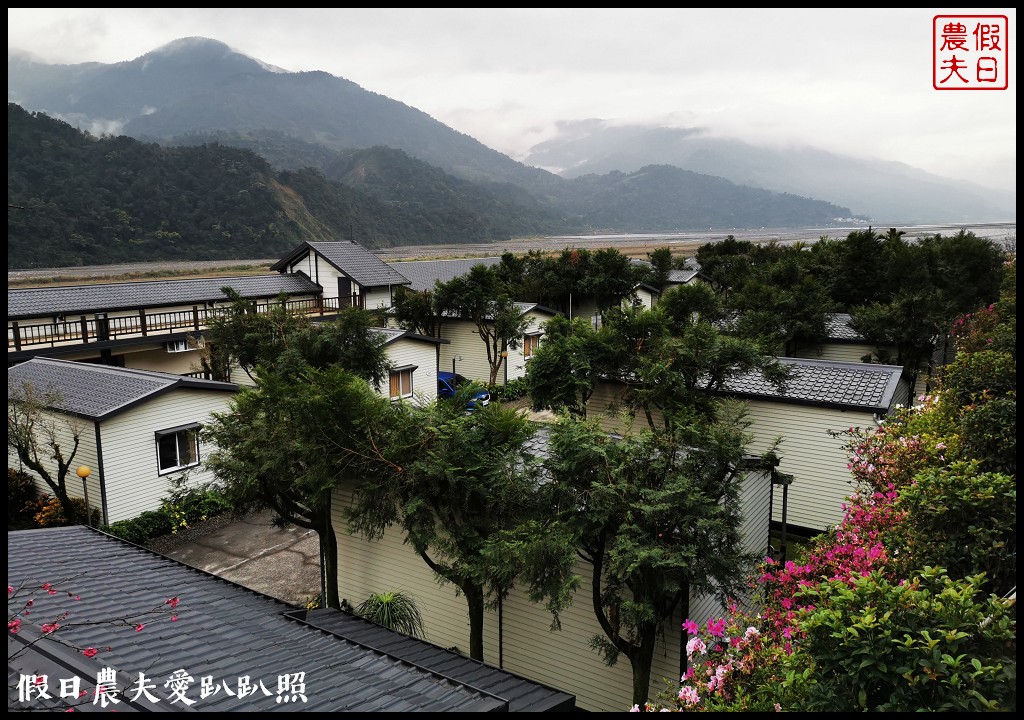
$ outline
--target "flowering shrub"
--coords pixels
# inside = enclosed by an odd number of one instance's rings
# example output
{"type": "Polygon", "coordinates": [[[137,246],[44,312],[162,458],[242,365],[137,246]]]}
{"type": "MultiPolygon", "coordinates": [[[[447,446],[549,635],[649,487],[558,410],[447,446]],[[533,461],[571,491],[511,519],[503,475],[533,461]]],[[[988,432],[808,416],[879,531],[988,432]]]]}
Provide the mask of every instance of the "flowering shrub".
{"type": "MultiPolygon", "coordinates": [[[[38,509],[34,515],[34,520],[37,527],[43,528],[47,527],[66,526],[69,522],[65,514],[64,509],[59,498],[44,496],[37,501],[38,509]]],[[[76,497],[69,498],[77,516],[84,519],[87,514],[87,508],[84,499],[76,497]]],[[[92,525],[98,525],[100,517],[99,509],[92,509],[92,525]]]]}
{"type": "Polygon", "coordinates": [[[683,625],[690,637],[686,647],[687,669],[678,690],[660,695],[658,701],[646,704],[645,711],[710,711],[757,712],[778,710],[786,699],[783,683],[786,675],[785,651],[781,645],[768,642],[754,624],[758,619],[745,616],[732,605],[729,617],[709,619],[703,627],[688,618],[683,625]]]}

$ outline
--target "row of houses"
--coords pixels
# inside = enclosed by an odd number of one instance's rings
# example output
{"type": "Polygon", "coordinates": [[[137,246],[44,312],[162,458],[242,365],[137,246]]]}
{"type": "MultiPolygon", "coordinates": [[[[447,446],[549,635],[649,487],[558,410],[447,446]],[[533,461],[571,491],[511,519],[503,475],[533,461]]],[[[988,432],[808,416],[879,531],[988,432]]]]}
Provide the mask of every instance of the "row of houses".
{"type": "MultiPolygon", "coordinates": [[[[81,493],[107,524],[157,507],[175,481],[207,482],[203,459],[211,449],[203,447],[197,431],[216,412],[225,411],[238,387],[252,380],[237,372],[228,381],[211,379],[199,359],[204,327],[230,304],[222,289],[228,285],[263,311],[283,293],[290,307],[325,322],[346,306],[382,311],[380,332],[391,367],[391,381],[378,390],[397,401],[430,402],[436,398],[438,371],[449,370],[486,383],[491,368],[473,322],[454,318],[442,325],[441,338],[428,337],[397,328],[387,318],[397,287],[421,290],[466,273],[475,263],[495,264],[499,258],[386,263],[354,242],[308,242],[281,259],[268,275],[8,290],[9,399],[26,387],[47,398],[51,420],[66,443],[78,441],[77,463],[92,467],[81,493]]],[[[747,549],[768,551],[772,529],[814,534],[842,520],[842,502],[852,491],[843,442],[829,432],[873,425],[911,396],[900,367],[858,362],[870,350],[841,317],[834,317],[835,340],[819,358],[783,358],[794,373],[782,391],[755,375],[736,379],[723,391],[749,403],[755,454],[783,436],[779,467],[750,471],[745,478],[743,502],[747,549]],[[779,477],[792,477],[792,485],[777,484],[779,477]]],[[[621,711],[632,687],[628,662],[608,668],[586,642],[601,631],[585,598],[562,617],[562,631],[552,634],[545,611],[515,593],[485,621],[485,656],[488,664],[572,693],[582,709],[621,711]]],[[[334,495],[333,514],[341,558],[339,592],[353,604],[371,592],[402,588],[420,599],[430,642],[446,648],[464,645],[468,635],[464,600],[448,587],[439,586],[431,572],[395,531],[372,543],[346,532],[344,512],[354,488],[341,486],[334,495]]],[[[517,306],[528,321],[524,336],[503,360],[499,383],[524,377],[530,358],[555,310],[521,302],[517,306]]],[[[652,692],[661,691],[661,678],[680,674],[680,617],[668,621],[653,673],[652,692]]],[[[621,389],[608,383],[590,401],[611,432],[620,428],[615,410],[621,389]]],[[[638,285],[629,301],[651,308],[659,300],[657,289],[638,285]]],[[[598,318],[596,303],[578,297],[573,315],[598,318]]],[[[715,609],[707,598],[692,598],[691,616],[709,615],[715,609]]],[[[698,270],[673,271],[672,284],[699,281],[698,270]]],[[[537,453],[543,453],[543,430],[538,428],[537,453]]]]}

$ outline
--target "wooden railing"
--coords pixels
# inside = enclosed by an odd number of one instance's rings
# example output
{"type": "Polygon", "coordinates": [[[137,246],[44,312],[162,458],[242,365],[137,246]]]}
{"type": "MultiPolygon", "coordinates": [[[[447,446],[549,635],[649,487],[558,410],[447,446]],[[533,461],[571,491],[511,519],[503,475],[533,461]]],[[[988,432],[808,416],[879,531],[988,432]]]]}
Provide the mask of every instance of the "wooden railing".
{"type": "MultiPolygon", "coordinates": [[[[126,338],[159,336],[184,331],[202,331],[216,317],[231,312],[229,307],[203,308],[194,305],[190,310],[150,313],[140,307],[137,315],[108,317],[104,314],[96,314],[92,318],[82,314],[79,318],[39,324],[22,324],[15,320],[8,325],[8,350],[18,352],[29,347],[44,345],[53,346],[107,341],[126,338]]],[[[285,306],[288,310],[309,315],[320,315],[337,311],[339,307],[364,306],[361,294],[343,298],[321,298],[286,301],[285,306]]],[[[257,313],[264,313],[277,303],[254,304],[257,313]]]]}

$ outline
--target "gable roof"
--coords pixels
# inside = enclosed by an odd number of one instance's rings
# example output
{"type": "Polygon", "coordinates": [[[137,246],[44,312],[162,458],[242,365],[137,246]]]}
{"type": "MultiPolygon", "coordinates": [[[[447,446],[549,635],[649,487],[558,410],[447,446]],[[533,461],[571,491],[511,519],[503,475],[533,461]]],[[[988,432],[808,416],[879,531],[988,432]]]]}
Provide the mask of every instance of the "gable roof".
{"type": "Polygon", "coordinates": [[[791,375],[780,391],[757,371],[728,379],[720,392],[735,396],[773,400],[784,402],[886,413],[891,407],[902,376],[903,368],[899,366],[779,357],[777,362],[791,367],[791,375]]]}
{"type": "Polygon", "coordinates": [[[221,288],[229,285],[245,298],[273,298],[280,294],[319,294],[322,288],[307,277],[299,274],[276,274],[256,276],[204,278],[18,289],[8,290],[8,319],[68,314],[113,311],[126,309],[181,305],[228,300],[221,288]]]}
{"type": "Polygon", "coordinates": [[[30,384],[40,400],[48,396],[51,400],[50,409],[96,420],[109,418],[139,404],[176,389],[187,388],[224,392],[236,392],[239,386],[235,384],[157,372],[38,357],[8,368],[8,399],[19,394],[25,383],[30,384]]]}
{"type": "Polygon", "coordinates": [[[435,338],[431,336],[414,333],[412,331],[399,328],[373,328],[373,331],[385,336],[385,346],[404,338],[412,340],[437,344],[450,344],[451,340],[435,338]]]}
{"type": "Polygon", "coordinates": [[[364,287],[374,287],[392,285],[409,285],[409,280],[374,254],[353,241],[335,241],[333,242],[305,242],[273,265],[271,269],[281,271],[285,270],[289,265],[310,251],[316,253],[336,269],[364,287]]]}
{"type": "MultiPolygon", "coordinates": [[[[151,691],[161,702],[123,698],[116,709],[150,711],[185,709],[180,702],[173,704],[163,681],[180,668],[194,678],[185,695],[196,702],[191,710],[260,712],[271,710],[393,712],[484,712],[539,708],[562,701],[574,708],[574,697],[472,661],[450,656],[429,643],[399,636],[338,611],[319,611],[311,616],[279,601],[90,528],[78,526],[8,532],[8,583],[15,587],[38,587],[48,581],[81,597],[72,602],[64,592],[36,594],[32,614],[42,622],[70,609],[59,637],[77,647],[111,647],[93,660],[57,642],[44,641],[24,647],[39,637],[36,622],[24,622],[18,635],[9,635],[9,677],[50,671],[50,690],[60,690],[59,678],[80,676],[86,689],[101,667],[116,669],[119,687],[130,689],[141,671],[156,687],[151,691]],[[167,618],[148,619],[142,632],[109,624],[75,625],[81,623],[139,616],[163,606],[170,597],[180,597],[178,620],[172,624],[167,618]],[[257,689],[262,681],[271,695],[258,691],[247,697],[220,692],[201,699],[200,678],[208,676],[231,687],[247,674],[257,689]],[[278,677],[304,673],[305,702],[277,703],[278,677]],[[12,646],[25,649],[12,660],[12,646]]],[[[29,709],[19,701],[16,683],[8,682],[9,709],[29,709]]]]}
{"type": "Polygon", "coordinates": [[[479,258],[393,262],[388,264],[410,281],[410,289],[418,291],[432,290],[437,282],[446,282],[465,275],[476,265],[494,266],[501,262],[501,257],[483,257],[479,258]]]}

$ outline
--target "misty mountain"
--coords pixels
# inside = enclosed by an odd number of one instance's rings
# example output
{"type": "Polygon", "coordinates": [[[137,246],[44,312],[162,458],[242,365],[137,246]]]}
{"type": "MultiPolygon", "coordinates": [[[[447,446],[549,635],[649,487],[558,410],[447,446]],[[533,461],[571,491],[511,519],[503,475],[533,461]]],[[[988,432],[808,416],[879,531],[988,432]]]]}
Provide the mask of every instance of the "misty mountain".
{"type": "Polygon", "coordinates": [[[533,147],[525,162],[556,172],[566,178],[617,171],[631,172],[651,164],[668,164],[698,173],[718,175],[738,184],[815,198],[849,205],[855,214],[868,216],[880,224],[891,225],[943,222],[957,223],[1015,219],[1016,203],[1015,194],[939,177],[901,163],[861,159],[828,152],[808,146],[764,147],[733,139],[714,137],[701,129],[609,125],[601,120],[563,124],[559,136],[533,147]]]}
{"type": "MultiPolygon", "coordinates": [[[[366,90],[352,82],[321,72],[288,73],[233,51],[226,44],[203,38],[183,38],[131,61],[113,64],[47,65],[24,55],[9,52],[9,101],[100,136],[126,135],[142,141],[177,147],[214,143],[248,149],[268,160],[276,171],[312,168],[391,207],[438,218],[446,213],[474,217],[472,225],[488,228],[489,235],[604,231],[630,232],[765,226],[786,217],[793,226],[827,225],[837,218],[850,218],[853,211],[844,206],[753,187],[736,193],[737,184],[699,173],[640,172],[569,179],[518,162],[404,104],[366,90]],[[645,178],[655,176],[670,186],[657,187],[645,178]],[[632,201],[625,204],[613,195],[623,191],[632,201]],[[356,152],[373,149],[372,161],[356,152]],[[757,214],[772,207],[769,217],[757,214]]],[[[457,242],[465,233],[446,238],[447,224],[434,222],[435,242],[457,242]]]]}

